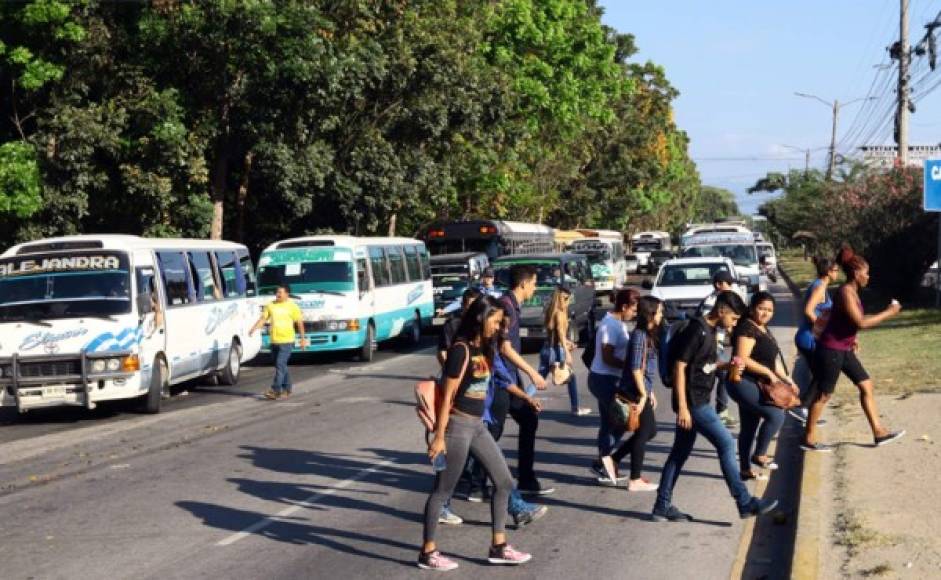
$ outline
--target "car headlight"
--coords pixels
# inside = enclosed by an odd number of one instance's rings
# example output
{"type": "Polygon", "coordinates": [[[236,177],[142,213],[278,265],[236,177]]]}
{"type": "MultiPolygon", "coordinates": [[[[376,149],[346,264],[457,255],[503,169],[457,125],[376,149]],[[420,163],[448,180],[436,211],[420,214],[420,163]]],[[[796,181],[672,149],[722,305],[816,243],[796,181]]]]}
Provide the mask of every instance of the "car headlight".
{"type": "Polygon", "coordinates": [[[121,359],[114,358],[112,359],[108,359],[106,364],[108,372],[114,372],[118,371],[121,367],[121,359]]]}
{"type": "Polygon", "coordinates": [[[106,361],[103,359],[96,359],[91,364],[91,368],[92,372],[96,373],[100,373],[105,371],[106,367],[106,361]]]}

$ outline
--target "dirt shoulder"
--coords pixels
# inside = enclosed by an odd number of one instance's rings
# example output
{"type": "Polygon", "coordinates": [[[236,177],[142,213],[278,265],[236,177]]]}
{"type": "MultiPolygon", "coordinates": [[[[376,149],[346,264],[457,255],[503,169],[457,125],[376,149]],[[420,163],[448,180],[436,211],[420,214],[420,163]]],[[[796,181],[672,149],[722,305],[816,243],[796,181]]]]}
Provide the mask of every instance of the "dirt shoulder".
{"type": "Polygon", "coordinates": [[[941,536],[937,532],[941,506],[937,501],[938,477],[941,472],[941,428],[941,393],[919,393],[908,395],[887,395],[878,397],[879,409],[888,426],[907,429],[907,435],[899,442],[879,448],[873,447],[869,427],[857,401],[845,392],[828,415],[836,420],[827,438],[837,445],[833,459],[828,462],[832,486],[831,537],[840,558],[824,558],[824,578],[860,577],[913,578],[941,578],[941,536]]]}

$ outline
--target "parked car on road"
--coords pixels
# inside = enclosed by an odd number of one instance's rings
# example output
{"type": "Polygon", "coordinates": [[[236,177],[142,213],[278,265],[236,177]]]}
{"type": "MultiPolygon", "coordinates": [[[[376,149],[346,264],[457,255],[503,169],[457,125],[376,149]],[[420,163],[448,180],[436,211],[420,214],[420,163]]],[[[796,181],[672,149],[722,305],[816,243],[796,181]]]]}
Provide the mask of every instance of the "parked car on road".
{"type": "Polygon", "coordinates": [[[660,267],[669,260],[676,257],[672,251],[666,250],[656,250],[651,253],[649,258],[650,272],[658,272],[660,267]]]}
{"type": "Polygon", "coordinates": [[[544,327],[544,309],[548,304],[552,294],[559,285],[572,291],[569,314],[571,322],[569,339],[577,342],[583,332],[587,333],[594,316],[595,290],[590,267],[586,256],[572,253],[551,253],[547,254],[506,256],[497,259],[493,263],[496,275],[496,286],[502,290],[509,291],[510,283],[510,269],[516,264],[529,264],[537,269],[537,290],[532,299],[521,305],[521,335],[524,341],[543,341],[546,335],[544,327]]]}
{"type": "Polygon", "coordinates": [[[637,274],[639,270],[639,262],[638,257],[634,254],[626,254],[625,257],[625,269],[627,274],[637,274]]]}

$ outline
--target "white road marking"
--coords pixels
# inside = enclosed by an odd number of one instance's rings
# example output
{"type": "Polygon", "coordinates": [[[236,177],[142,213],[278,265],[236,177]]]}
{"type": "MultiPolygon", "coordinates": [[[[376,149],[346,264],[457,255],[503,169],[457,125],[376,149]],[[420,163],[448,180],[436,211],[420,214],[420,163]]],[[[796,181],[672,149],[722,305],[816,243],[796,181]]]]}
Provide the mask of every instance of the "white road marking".
{"type": "Polygon", "coordinates": [[[217,543],[216,546],[227,546],[235,543],[277,522],[277,518],[285,518],[304,508],[310,507],[327,497],[331,496],[366,476],[394,463],[394,460],[386,460],[371,467],[361,470],[352,477],[341,482],[327,490],[313,495],[292,506],[285,509],[272,516],[265,518],[217,543]]]}

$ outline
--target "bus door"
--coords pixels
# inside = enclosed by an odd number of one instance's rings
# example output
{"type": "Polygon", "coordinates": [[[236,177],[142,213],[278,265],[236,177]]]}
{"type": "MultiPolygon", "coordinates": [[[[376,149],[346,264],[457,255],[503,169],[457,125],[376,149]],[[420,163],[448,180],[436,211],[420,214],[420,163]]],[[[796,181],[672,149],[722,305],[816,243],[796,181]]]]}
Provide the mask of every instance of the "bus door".
{"type": "MultiPolygon", "coordinates": [[[[164,352],[167,338],[165,321],[166,301],[160,281],[158,269],[151,251],[138,250],[133,256],[136,297],[134,307],[138,315],[139,325],[137,329],[141,369],[150,369],[158,353],[164,352]]],[[[151,374],[144,373],[145,379],[151,374]]]]}
{"type": "Polygon", "coordinates": [[[365,249],[357,249],[355,256],[356,280],[357,287],[358,305],[355,317],[359,319],[362,325],[362,330],[365,331],[368,320],[374,313],[375,305],[375,283],[368,264],[370,258],[365,249]]]}

